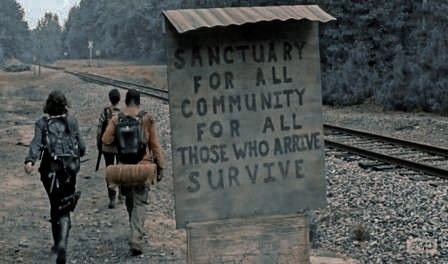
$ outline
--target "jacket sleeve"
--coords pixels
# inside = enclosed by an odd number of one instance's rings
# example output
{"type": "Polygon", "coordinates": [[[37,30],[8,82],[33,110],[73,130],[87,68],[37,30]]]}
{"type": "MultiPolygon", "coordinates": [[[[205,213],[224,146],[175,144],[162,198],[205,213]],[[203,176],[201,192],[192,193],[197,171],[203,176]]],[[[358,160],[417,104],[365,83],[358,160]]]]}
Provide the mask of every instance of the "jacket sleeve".
{"type": "Polygon", "coordinates": [[[106,119],[105,111],[104,108],[100,115],[98,122],[97,133],[97,141],[99,142],[101,141],[101,137],[102,135],[100,134],[104,131],[102,131],[103,127],[103,124],[106,119]]]}
{"type": "Polygon", "coordinates": [[[31,161],[33,165],[34,165],[36,161],[40,156],[42,152],[44,147],[43,142],[43,119],[39,119],[35,124],[34,129],[34,136],[32,140],[30,145],[28,154],[26,158],[25,159],[25,164],[31,161]]]}
{"type": "Polygon", "coordinates": [[[117,122],[117,116],[114,116],[109,122],[102,137],[102,143],[106,145],[110,145],[110,144],[114,143],[115,137],[115,130],[117,122]]]}
{"type": "Polygon", "coordinates": [[[84,156],[86,152],[86,146],[85,141],[84,141],[80,132],[79,126],[77,120],[74,118],[73,117],[71,122],[72,122],[74,130],[72,131],[75,131],[75,136],[78,142],[78,145],[80,153],[80,157],[84,156]]]}
{"type": "Polygon", "coordinates": [[[154,120],[151,116],[147,114],[144,121],[145,125],[146,135],[147,135],[148,145],[154,156],[154,161],[160,169],[164,169],[165,165],[164,156],[163,150],[160,144],[158,136],[156,129],[154,120]]]}

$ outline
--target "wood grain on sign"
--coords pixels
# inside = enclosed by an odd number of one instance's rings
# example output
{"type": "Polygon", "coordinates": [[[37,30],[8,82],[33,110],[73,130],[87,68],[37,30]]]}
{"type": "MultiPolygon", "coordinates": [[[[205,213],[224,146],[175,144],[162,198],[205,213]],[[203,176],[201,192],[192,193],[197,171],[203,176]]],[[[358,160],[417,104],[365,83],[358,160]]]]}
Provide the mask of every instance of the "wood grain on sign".
{"type": "Polygon", "coordinates": [[[267,215],[288,214],[323,206],[325,202],[325,190],[320,71],[320,63],[318,43],[318,23],[307,21],[274,22],[201,30],[178,35],[169,24],[167,34],[168,76],[175,201],[177,227],[183,227],[189,222],[267,215]]]}
{"type": "Polygon", "coordinates": [[[291,216],[273,216],[242,219],[236,219],[198,223],[191,223],[187,225],[187,258],[189,264],[232,264],[236,263],[241,264],[304,264],[309,263],[309,243],[307,222],[304,216],[298,215],[291,216]]]}
{"type": "Polygon", "coordinates": [[[410,254],[426,254],[434,256],[435,255],[439,255],[439,252],[437,248],[437,240],[433,239],[432,239],[411,238],[406,241],[406,245],[407,253],[410,254]]]}

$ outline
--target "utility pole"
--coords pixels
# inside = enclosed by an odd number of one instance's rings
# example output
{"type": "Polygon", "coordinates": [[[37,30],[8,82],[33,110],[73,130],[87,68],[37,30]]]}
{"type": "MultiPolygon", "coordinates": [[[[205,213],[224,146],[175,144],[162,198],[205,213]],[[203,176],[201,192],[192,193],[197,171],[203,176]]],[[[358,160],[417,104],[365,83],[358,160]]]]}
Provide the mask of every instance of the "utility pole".
{"type": "Polygon", "coordinates": [[[42,75],[41,74],[41,66],[42,50],[42,43],[40,39],[39,40],[39,45],[38,43],[39,47],[38,62],[38,76],[42,75]]]}
{"type": "Polygon", "coordinates": [[[427,11],[426,13],[427,0],[422,0],[422,6],[424,10],[425,14],[422,17],[422,22],[423,30],[426,30],[426,17],[427,11]]]}
{"type": "Polygon", "coordinates": [[[33,76],[36,76],[37,72],[36,74],[36,63],[37,59],[35,55],[33,55],[33,62],[32,66],[33,72],[33,76]]]}
{"type": "Polygon", "coordinates": [[[100,61],[101,51],[100,50],[96,50],[96,53],[95,54],[97,58],[97,67],[100,67],[100,61]]]}
{"type": "Polygon", "coordinates": [[[90,41],[88,41],[89,55],[89,67],[93,66],[92,65],[92,57],[93,45],[93,41],[88,40],[90,41]]]}

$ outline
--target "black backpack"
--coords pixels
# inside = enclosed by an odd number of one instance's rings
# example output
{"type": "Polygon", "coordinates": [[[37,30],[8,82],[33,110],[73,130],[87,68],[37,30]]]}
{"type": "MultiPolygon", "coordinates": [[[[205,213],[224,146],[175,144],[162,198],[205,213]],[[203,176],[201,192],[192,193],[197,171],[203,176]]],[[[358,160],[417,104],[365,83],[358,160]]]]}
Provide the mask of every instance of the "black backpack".
{"type": "Polygon", "coordinates": [[[146,149],[147,141],[144,134],[143,125],[143,117],[147,112],[141,111],[136,117],[128,116],[121,112],[118,115],[118,121],[116,129],[116,143],[118,154],[118,158],[121,163],[128,164],[135,164],[142,160],[144,156],[146,149]]]}
{"type": "Polygon", "coordinates": [[[67,120],[66,116],[59,116],[57,117],[51,117],[46,119],[46,127],[44,132],[46,149],[52,161],[51,163],[52,171],[56,172],[64,170],[66,172],[72,174],[79,172],[80,166],[80,153],[78,141],[76,135],[72,132],[67,120]]]}

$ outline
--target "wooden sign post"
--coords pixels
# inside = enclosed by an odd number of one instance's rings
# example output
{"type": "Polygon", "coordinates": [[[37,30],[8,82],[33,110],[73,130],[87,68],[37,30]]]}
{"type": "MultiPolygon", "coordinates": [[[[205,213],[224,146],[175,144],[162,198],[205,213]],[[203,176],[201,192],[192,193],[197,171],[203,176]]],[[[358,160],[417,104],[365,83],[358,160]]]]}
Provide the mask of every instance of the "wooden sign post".
{"type": "Polygon", "coordinates": [[[255,217],[250,218],[222,220],[187,224],[187,263],[201,264],[218,263],[216,264],[229,263],[244,263],[265,264],[282,263],[301,264],[309,262],[309,232],[307,220],[302,215],[291,215],[287,216],[255,217]]]}
{"type": "Polygon", "coordinates": [[[325,188],[318,31],[318,21],[325,22],[334,19],[316,6],[285,6],[279,7],[233,8],[165,11],[167,40],[169,94],[176,215],[177,227],[188,227],[189,263],[303,263],[293,262],[306,255],[307,251],[300,254],[295,249],[307,248],[307,236],[302,235],[306,228],[303,217],[281,217],[325,205],[325,188]],[[242,262],[230,262],[243,257],[246,246],[254,257],[242,262]],[[209,249],[209,254],[195,255],[196,243],[209,249]],[[285,261],[271,262],[274,256],[285,256],[285,261]],[[216,256],[221,256],[222,260],[216,262],[216,256]],[[241,246],[234,247],[230,240],[241,246]],[[221,238],[212,241],[207,237],[221,238]],[[271,22],[258,23],[264,19],[271,22]]]}

